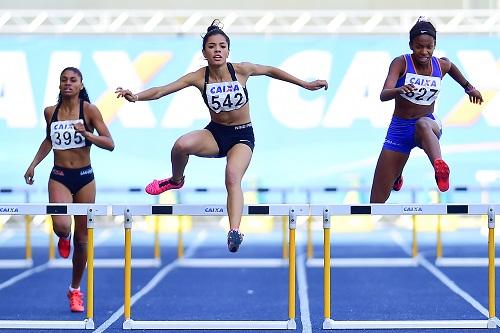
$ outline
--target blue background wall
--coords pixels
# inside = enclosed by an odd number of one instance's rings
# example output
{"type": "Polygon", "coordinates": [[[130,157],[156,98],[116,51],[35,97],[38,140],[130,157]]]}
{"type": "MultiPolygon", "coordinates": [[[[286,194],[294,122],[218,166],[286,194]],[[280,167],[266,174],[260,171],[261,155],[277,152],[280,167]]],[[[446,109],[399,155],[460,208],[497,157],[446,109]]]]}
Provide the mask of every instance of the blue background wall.
{"type": "MultiPolygon", "coordinates": [[[[0,36],[0,186],[24,187],[23,175],[44,136],[43,107],[55,104],[58,91],[58,74],[67,65],[80,67],[91,99],[100,109],[108,123],[116,144],[115,152],[110,153],[93,147],[92,158],[98,186],[143,186],[154,178],[170,176],[170,149],[177,137],[191,130],[202,128],[208,121],[208,113],[198,92],[193,88],[157,101],[125,105],[114,97],[113,91],[119,85],[136,91],[168,83],[188,72],[204,65],[200,37],[118,36],[31,36],[0,36]]],[[[234,36],[231,41],[230,60],[234,62],[246,61],[280,67],[304,79],[327,79],[330,85],[328,91],[310,92],[263,77],[251,77],[248,83],[251,111],[257,141],[253,160],[244,180],[246,185],[275,186],[345,186],[370,185],[375,165],[392,111],[393,101],[381,103],[378,98],[390,61],[400,54],[409,52],[407,36],[304,36],[296,37],[234,36]]],[[[451,182],[458,185],[478,185],[477,170],[500,170],[499,108],[500,40],[494,37],[439,36],[436,55],[449,57],[483,93],[487,102],[480,108],[468,103],[461,87],[448,76],[444,79],[443,88],[435,113],[443,122],[444,134],[441,140],[444,158],[451,166],[451,182]]],[[[185,174],[188,186],[223,186],[225,160],[221,159],[203,159],[192,157],[185,174]]],[[[405,171],[406,184],[435,188],[433,171],[425,155],[415,149],[405,171]]],[[[36,169],[35,188],[45,188],[52,162],[52,153],[36,169]]]]}

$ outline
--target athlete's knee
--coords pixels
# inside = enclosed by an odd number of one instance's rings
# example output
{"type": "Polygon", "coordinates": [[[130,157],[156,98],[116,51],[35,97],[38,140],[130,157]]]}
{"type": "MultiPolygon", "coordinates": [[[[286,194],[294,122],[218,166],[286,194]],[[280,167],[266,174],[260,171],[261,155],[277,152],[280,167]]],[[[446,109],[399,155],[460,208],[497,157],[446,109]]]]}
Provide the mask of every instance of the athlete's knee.
{"type": "Polygon", "coordinates": [[[172,148],[172,151],[176,153],[183,153],[187,150],[189,146],[187,141],[182,138],[180,138],[176,140],[172,148]]]}
{"type": "Polygon", "coordinates": [[[242,175],[238,172],[235,171],[230,168],[227,168],[226,173],[225,181],[226,187],[242,186],[241,185],[242,175]]]}
{"type": "Polygon", "coordinates": [[[429,131],[432,131],[432,126],[430,122],[427,119],[421,118],[419,119],[418,119],[415,125],[416,131],[417,133],[421,133],[429,131]]]}

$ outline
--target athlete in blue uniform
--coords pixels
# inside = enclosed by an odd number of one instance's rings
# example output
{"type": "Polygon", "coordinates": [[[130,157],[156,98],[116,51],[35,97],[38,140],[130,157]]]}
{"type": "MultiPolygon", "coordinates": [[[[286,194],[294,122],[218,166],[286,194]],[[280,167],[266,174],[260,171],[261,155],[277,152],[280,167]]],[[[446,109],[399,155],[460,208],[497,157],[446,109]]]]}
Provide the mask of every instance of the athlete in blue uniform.
{"type": "Polygon", "coordinates": [[[447,73],[458,83],[463,87],[471,102],[480,105],[483,101],[481,94],[464,77],[457,67],[448,58],[437,58],[432,56],[436,43],[436,31],[433,25],[424,17],[420,17],[410,31],[410,40],[409,45],[413,53],[397,57],[392,62],[380,96],[381,101],[395,100],[395,109],[379,159],[375,170],[370,199],[371,203],[384,203],[388,198],[392,189],[399,190],[403,184],[402,172],[412,149],[417,146],[425,151],[435,171],[435,178],[440,191],[447,191],[449,187],[449,168],[442,158],[439,140],[442,131],[440,123],[433,115],[435,102],[441,88],[441,80],[447,73]]]}
{"type": "Polygon", "coordinates": [[[245,62],[232,64],[227,62],[230,46],[230,39],[219,26],[219,21],[215,20],[208,28],[206,34],[203,38],[202,51],[209,65],[186,75],[173,82],[163,86],[151,88],[136,94],[127,89],[117,88],[117,97],[123,97],[130,102],[154,100],[191,86],[199,89],[210,112],[211,121],[204,129],[191,132],[180,137],[175,143],[171,151],[172,177],[161,180],[155,180],[146,187],[146,192],[155,196],[167,190],[181,188],[184,183],[184,171],[190,155],[202,157],[226,157],[225,183],[227,191],[227,205],[230,228],[228,235],[228,247],[231,252],[236,252],[243,238],[239,230],[243,206],[242,178],[250,162],[254,146],[254,137],[246,88],[247,79],[251,76],[262,75],[292,83],[309,90],[327,89],[327,82],[323,80],[308,82],[299,79],[277,68],[245,62]]]}
{"type": "MultiPolygon", "coordinates": [[[[24,176],[26,183],[30,185],[34,182],[35,167],[53,150],[54,154],[54,165],[48,182],[49,202],[54,203],[95,203],[96,189],[93,170],[90,161],[90,148],[92,144],[110,151],[114,150],[114,142],[98,108],[90,103],[88,95],[82,81],[82,74],[77,68],[69,67],[61,71],[59,87],[60,91],[57,105],[45,108],[44,114],[47,125],[46,135],[24,176]],[[95,128],[98,135],[93,134],[95,128]]],[[[80,284],[87,261],[87,225],[86,216],[74,216],[75,224],[72,280],[67,294],[72,312],[84,312],[83,295],[80,290],[80,284]]],[[[69,257],[71,244],[71,216],[52,215],[54,232],[59,236],[58,248],[60,256],[64,258],[69,257]]]]}

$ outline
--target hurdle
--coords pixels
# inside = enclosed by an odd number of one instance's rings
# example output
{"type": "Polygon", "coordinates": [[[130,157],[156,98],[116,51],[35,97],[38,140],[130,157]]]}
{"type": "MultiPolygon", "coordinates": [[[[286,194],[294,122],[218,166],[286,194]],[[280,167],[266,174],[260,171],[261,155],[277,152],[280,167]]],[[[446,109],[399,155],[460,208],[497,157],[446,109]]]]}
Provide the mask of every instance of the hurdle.
{"type": "MultiPolygon", "coordinates": [[[[8,269],[25,268],[29,268],[33,266],[32,254],[31,239],[31,224],[34,218],[30,215],[24,215],[25,223],[25,259],[0,259],[0,269],[8,269]]],[[[29,195],[27,191],[23,191],[19,189],[9,188],[0,188],[0,194],[19,192],[24,192],[26,202],[30,201],[29,200],[29,195]]],[[[0,224],[4,223],[9,219],[11,214],[2,214],[2,218],[0,220],[0,224]]]]}
{"type": "MultiPolygon", "coordinates": [[[[489,259],[486,257],[444,257],[442,234],[442,225],[441,216],[438,217],[436,232],[436,254],[435,265],[442,267],[487,267],[489,264],[489,259]]],[[[500,187],[496,186],[491,186],[487,188],[474,186],[456,186],[451,190],[454,192],[463,192],[477,191],[481,193],[481,202],[488,202],[489,200],[488,196],[490,191],[500,191],[500,187]]],[[[441,195],[438,197],[441,204],[443,201],[441,195]]],[[[500,267],[500,263],[496,261],[495,265],[500,267]]]]}
{"type": "MultiPolygon", "coordinates": [[[[282,216],[281,224],[282,226],[282,260],[276,259],[253,259],[253,264],[255,268],[260,262],[265,268],[269,265],[276,265],[283,266],[287,264],[288,252],[288,243],[287,234],[288,216],[282,216]]],[[[287,204],[287,192],[291,192],[294,188],[282,187],[246,187],[242,189],[244,193],[250,192],[254,192],[259,195],[263,194],[274,193],[272,192],[279,194],[281,204],[287,204]]],[[[187,187],[177,192],[178,200],[178,204],[190,204],[185,200],[186,194],[193,193],[201,193],[205,194],[210,192],[225,193],[228,191],[223,187],[215,187],[211,188],[205,187],[187,187]]],[[[199,267],[198,265],[212,265],[211,267],[215,267],[214,265],[225,265],[226,263],[230,265],[231,259],[221,258],[214,259],[190,259],[181,263],[184,265],[189,265],[191,260],[194,266],[199,267]]],[[[181,220],[178,230],[177,255],[178,258],[183,258],[184,253],[183,244],[183,233],[182,222],[181,220]]],[[[251,260],[245,260],[250,264],[251,260]]],[[[255,204],[260,204],[260,201],[255,204]]]]}
{"type": "Polygon", "coordinates": [[[0,215],[8,214],[11,215],[87,215],[87,221],[88,242],[87,247],[87,299],[86,306],[87,308],[86,317],[83,321],[31,320],[0,320],[0,328],[27,329],[94,329],[93,314],[94,301],[93,298],[94,276],[94,254],[93,247],[94,216],[107,215],[107,205],[85,204],[68,204],[58,203],[56,204],[0,204],[0,215]]]}
{"type": "MultiPolygon", "coordinates": [[[[189,205],[179,204],[177,205],[112,205],[112,215],[125,215],[125,282],[124,305],[124,318],[123,329],[250,329],[254,330],[265,329],[296,329],[295,315],[296,271],[295,236],[297,216],[307,216],[309,212],[309,205],[289,205],[285,204],[269,205],[244,205],[243,215],[255,215],[288,216],[289,221],[288,278],[288,320],[262,320],[256,321],[246,320],[230,321],[208,320],[150,320],[140,321],[131,319],[131,239],[132,217],[140,215],[180,215],[203,216],[223,216],[227,214],[226,205],[189,205]]],[[[245,261],[242,259],[238,259],[239,265],[235,261],[234,265],[245,267],[245,261]]]]}
{"type": "Polygon", "coordinates": [[[478,204],[466,205],[450,204],[446,205],[438,204],[418,205],[372,204],[370,205],[311,205],[311,214],[323,216],[324,242],[324,316],[323,329],[383,329],[428,328],[496,328],[495,299],[495,246],[494,242],[495,212],[500,209],[500,205],[492,205],[478,204]],[[343,321],[331,319],[331,288],[330,238],[331,216],[356,215],[356,214],[397,215],[441,215],[450,214],[473,215],[488,215],[488,239],[488,313],[488,319],[482,320],[425,320],[363,321],[359,320],[343,321]]]}
{"type": "MultiPolygon", "coordinates": [[[[412,215],[412,256],[408,257],[392,258],[394,257],[372,258],[331,258],[331,265],[334,267],[414,267],[418,266],[418,262],[417,258],[418,252],[418,247],[416,221],[416,215],[412,215]]],[[[314,253],[312,235],[312,220],[314,213],[308,217],[306,226],[307,234],[307,256],[306,265],[309,267],[323,267],[323,258],[314,258],[314,253]]],[[[355,191],[370,191],[371,187],[343,187],[332,186],[326,187],[306,188],[302,189],[306,194],[306,199],[308,203],[312,203],[312,193],[316,192],[333,193],[355,191]]],[[[411,202],[417,202],[416,192],[420,189],[415,187],[408,187],[403,190],[409,192],[411,196],[411,202]]]]}
{"type": "MultiPolygon", "coordinates": [[[[155,221],[154,236],[154,250],[153,257],[149,258],[132,258],[132,266],[135,268],[156,268],[160,267],[162,262],[160,257],[159,232],[158,221],[155,221]]],[[[53,233],[49,233],[49,259],[48,264],[50,268],[72,268],[72,262],[62,258],[55,258],[55,245],[53,233]]],[[[94,261],[94,268],[124,268],[124,262],[123,258],[96,258],[94,261]]],[[[137,187],[128,187],[124,188],[120,187],[106,187],[99,190],[108,193],[124,192],[133,193],[143,193],[143,188],[137,187]]]]}

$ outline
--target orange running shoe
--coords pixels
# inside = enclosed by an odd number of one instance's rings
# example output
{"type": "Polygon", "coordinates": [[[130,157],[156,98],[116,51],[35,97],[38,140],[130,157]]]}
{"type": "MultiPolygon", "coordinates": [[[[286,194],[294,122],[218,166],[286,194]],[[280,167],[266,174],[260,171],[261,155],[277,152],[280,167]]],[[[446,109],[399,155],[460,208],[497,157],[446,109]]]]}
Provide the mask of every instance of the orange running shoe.
{"type": "Polygon", "coordinates": [[[71,312],[82,312],[84,311],[84,307],[83,294],[80,290],[74,290],[72,291],[68,290],[67,295],[69,302],[71,312]]]}
{"type": "Polygon", "coordinates": [[[58,243],[58,247],[59,255],[63,258],[68,258],[70,253],[71,247],[71,234],[69,238],[70,239],[67,239],[60,237],[58,243]]]}
{"type": "Polygon", "coordinates": [[[434,164],[435,176],[436,182],[440,191],[443,192],[447,191],[449,188],[449,177],[450,171],[448,165],[441,159],[436,159],[435,161],[434,159],[434,164]]]}
{"type": "Polygon", "coordinates": [[[402,188],[403,182],[403,177],[401,174],[396,180],[393,185],[393,189],[394,191],[398,191],[402,188]]]}

